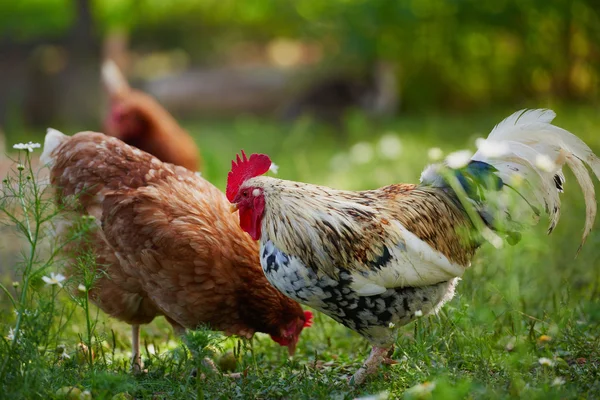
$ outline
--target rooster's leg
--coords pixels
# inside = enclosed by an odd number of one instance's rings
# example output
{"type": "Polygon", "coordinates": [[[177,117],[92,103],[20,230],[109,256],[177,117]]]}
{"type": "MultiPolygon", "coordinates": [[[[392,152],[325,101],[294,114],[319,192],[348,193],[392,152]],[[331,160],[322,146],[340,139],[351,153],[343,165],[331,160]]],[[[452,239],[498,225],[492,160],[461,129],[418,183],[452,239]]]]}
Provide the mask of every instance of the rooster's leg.
{"type": "Polygon", "coordinates": [[[134,324],[132,327],[132,369],[134,373],[140,373],[142,369],[142,362],[140,350],[140,325],[134,324]]]}
{"type": "Polygon", "coordinates": [[[374,346],[368,358],[363,364],[356,372],[351,379],[350,382],[356,385],[361,385],[365,380],[367,376],[375,372],[377,368],[382,362],[387,354],[388,354],[389,348],[378,347],[374,346]]]}

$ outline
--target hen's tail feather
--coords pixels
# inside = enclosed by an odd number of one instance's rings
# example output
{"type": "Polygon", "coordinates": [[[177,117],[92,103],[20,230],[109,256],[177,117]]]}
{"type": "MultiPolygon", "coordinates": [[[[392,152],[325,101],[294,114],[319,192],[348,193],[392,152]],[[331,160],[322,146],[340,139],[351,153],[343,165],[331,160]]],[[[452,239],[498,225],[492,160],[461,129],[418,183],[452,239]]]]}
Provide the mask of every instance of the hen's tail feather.
{"type": "Polygon", "coordinates": [[[48,128],[44,143],[43,151],[40,157],[41,164],[52,166],[54,162],[54,157],[53,152],[68,136],[53,128],[48,128]]]}
{"type": "Polygon", "coordinates": [[[556,114],[548,109],[518,111],[501,122],[492,130],[487,140],[502,146],[507,150],[503,155],[486,155],[481,149],[473,156],[473,160],[487,162],[498,169],[497,175],[506,182],[518,177],[525,181],[529,191],[539,204],[543,204],[550,217],[549,233],[555,228],[560,216],[560,203],[559,192],[563,191],[564,176],[561,169],[566,163],[573,172],[583,192],[586,205],[586,219],[582,240],[583,244],[592,228],[597,210],[594,186],[586,165],[592,169],[596,177],[600,180],[600,160],[584,142],[572,133],[551,124],[556,114]]]}
{"type": "Polygon", "coordinates": [[[102,79],[110,95],[117,96],[123,93],[129,89],[129,85],[126,79],[121,71],[113,60],[107,59],[103,64],[101,70],[102,79]]]}

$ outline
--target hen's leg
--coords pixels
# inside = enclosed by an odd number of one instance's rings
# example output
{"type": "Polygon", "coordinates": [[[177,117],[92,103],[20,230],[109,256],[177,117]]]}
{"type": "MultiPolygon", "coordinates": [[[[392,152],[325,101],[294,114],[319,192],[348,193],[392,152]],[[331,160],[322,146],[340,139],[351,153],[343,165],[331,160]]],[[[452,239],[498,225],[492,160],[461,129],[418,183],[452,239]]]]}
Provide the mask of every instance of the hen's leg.
{"type": "Polygon", "coordinates": [[[365,380],[367,376],[375,372],[377,368],[382,362],[387,354],[388,354],[389,348],[376,347],[374,346],[368,358],[363,364],[356,372],[351,379],[350,382],[356,385],[361,385],[365,380]]]}
{"type": "Polygon", "coordinates": [[[140,350],[140,325],[134,324],[132,327],[132,369],[134,373],[140,373],[142,369],[142,362],[140,350]]]}

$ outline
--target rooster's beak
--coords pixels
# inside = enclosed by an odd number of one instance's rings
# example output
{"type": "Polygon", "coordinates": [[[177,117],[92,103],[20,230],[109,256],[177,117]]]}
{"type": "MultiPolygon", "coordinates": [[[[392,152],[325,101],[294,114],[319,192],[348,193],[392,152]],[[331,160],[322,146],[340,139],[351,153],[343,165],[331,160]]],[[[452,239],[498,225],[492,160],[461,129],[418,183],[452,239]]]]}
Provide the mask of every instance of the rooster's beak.
{"type": "Polygon", "coordinates": [[[231,203],[230,209],[231,213],[235,213],[238,209],[238,205],[234,203],[232,205],[231,203]]]}

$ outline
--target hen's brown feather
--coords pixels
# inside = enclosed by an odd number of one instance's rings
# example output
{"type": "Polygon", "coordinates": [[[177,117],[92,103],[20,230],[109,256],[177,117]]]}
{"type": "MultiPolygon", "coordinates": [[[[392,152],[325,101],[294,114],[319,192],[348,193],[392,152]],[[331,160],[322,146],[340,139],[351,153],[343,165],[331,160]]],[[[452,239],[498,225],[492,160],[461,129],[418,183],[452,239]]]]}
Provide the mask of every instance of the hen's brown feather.
{"type": "Polygon", "coordinates": [[[98,263],[107,262],[107,277],[101,277],[97,284],[95,300],[105,311],[128,322],[150,322],[153,308],[181,326],[193,329],[204,323],[230,334],[250,336],[256,331],[279,335],[282,327],[297,318],[304,320],[304,315],[298,304],[284,296],[268,283],[259,264],[257,246],[239,227],[236,215],[230,213],[229,205],[223,193],[206,181],[184,168],[161,162],[150,155],[99,133],[84,132],[67,139],[53,153],[52,183],[58,187],[58,197],[77,195],[84,212],[95,215],[101,225],[96,234],[94,243],[98,263]],[[132,306],[139,299],[138,309],[132,306]]]}
{"type": "Polygon", "coordinates": [[[193,171],[198,171],[202,167],[198,149],[193,139],[178,123],[175,119],[158,101],[148,94],[130,87],[124,77],[115,64],[109,61],[103,66],[102,77],[110,97],[110,110],[104,125],[104,130],[108,135],[116,137],[127,143],[153,155],[162,161],[185,167],[193,171]]]}

